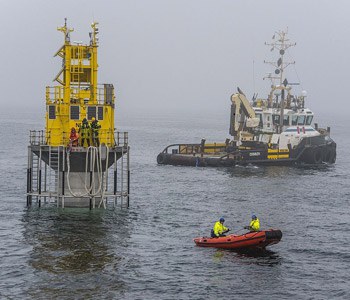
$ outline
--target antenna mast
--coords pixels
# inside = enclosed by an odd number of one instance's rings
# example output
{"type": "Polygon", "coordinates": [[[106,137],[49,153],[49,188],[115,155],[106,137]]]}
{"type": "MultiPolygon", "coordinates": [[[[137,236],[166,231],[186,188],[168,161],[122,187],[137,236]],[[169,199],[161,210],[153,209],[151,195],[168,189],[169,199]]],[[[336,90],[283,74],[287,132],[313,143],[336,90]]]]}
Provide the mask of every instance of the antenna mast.
{"type": "Polygon", "coordinates": [[[295,63],[295,61],[291,62],[285,61],[284,58],[287,49],[291,47],[296,45],[296,43],[291,43],[287,37],[288,27],[286,31],[276,31],[272,38],[273,42],[269,43],[265,42],[265,45],[272,47],[270,51],[274,51],[275,49],[279,50],[279,54],[280,56],[276,62],[268,61],[263,62],[272,65],[275,69],[275,77],[270,73],[266,78],[270,79],[272,83],[271,90],[269,97],[269,107],[273,107],[273,100],[274,92],[280,90],[281,92],[281,99],[279,104],[278,102],[278,94],[276,94],[276,107],[280,109],[280,116],[278,132],[280,133],[283,131],[284,119],[285,95],[285,91],[287,91],[289,97],[290,90],[291,88],[288,84],[287,79],[283,77],[285,69],[290,65],[295,63]],[[274,84],[276,79],[278,81],[278,85],[274,84]]]}
{"type": "Polygon", "coordinates": [[[275,72],[275,76],[272,76],[272,74],[270,74],[266,77],[263,79],[267,78],[272,80],[271,81],[275,80],[279,80],[279,85],[285,84],[283,74],[284,74],[284,70],[290,65],[295,63],[295,61],[291,62],[288,62],[284,60],[284,56],[286,52],[287,49],[291,47],[296,45],[296,43],[291,43],[287,37],[286,37],[288,33],[288,29],[285,31],[276,31],[272,38],[273,42],[269,43],[265,42],[265,45],[272,47],[270,51],[274,51],[275,49],[279,50],[280,57],[278,58],[277,62],[269,61],[264,61],[264,63],[272,65],[275,69],[274,74],[275,72]]]}

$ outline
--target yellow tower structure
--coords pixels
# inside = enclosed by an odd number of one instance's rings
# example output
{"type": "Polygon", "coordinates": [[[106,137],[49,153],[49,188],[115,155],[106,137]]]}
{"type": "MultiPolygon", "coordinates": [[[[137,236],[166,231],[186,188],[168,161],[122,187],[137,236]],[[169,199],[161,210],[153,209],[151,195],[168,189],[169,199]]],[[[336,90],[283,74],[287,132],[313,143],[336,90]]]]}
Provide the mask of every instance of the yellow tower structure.
{"type": "Polygon", "coordinates": [[[115,206],[118,198],[122,207],[129,207],[129,198],[130,184],[128,132],[115,132],[114,123],[115,97],[113,84],[98,84],[98,35],[99,31],[97,22],[92,23],[89,43],[85,45],[79,42],[71,42],[70,35],[73,29],[68,28],[66,18],[63,26],[56,29],[64,34],[64,43],[54,55],[62,58],[62,67],[54,79],[59,85],[46,87],[46,103],[45,130],[30,130],[30,143],[28,147],[27,188],[27,206],[32,205],[32,197],[36,197],[40,207],[42,198],[45,203],[56,202],[58,207],[106,207],[110,198],[115,206]]]}
{"type": "Polygon", "coordinates": [[[64,34],[64,43],[54,56],[62,57],[62,68],[54,79],[59,85],[46,87],[46,132],[47,144],[52,146],[67,145],[69,141],[70,132],[73,127],[78,131],[80,124],[85,117],[90,123],[93,118],[97,119],[101,126],[99,133],[100,142],[110,146],[114,146],[114,111],[115,103],[114,88],[112,84],[108,84],[98,85],[98,59],[97,55],[98,43],[98,35],[99,31],[97,22],[92,23],[92,32],[90,32],[90,42],[87,46],[80,43],[71,43],[70,34],[74,30],[67,27],[66,21],[64,26],[57,28],[64,34]]]}

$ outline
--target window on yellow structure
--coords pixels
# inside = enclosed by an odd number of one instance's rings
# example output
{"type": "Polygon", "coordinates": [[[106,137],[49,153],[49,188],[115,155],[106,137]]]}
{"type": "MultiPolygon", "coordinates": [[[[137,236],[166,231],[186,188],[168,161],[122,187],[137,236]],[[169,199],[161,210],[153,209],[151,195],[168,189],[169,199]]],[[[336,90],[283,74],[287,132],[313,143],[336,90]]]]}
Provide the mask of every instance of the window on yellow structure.
{"type": "Polygon", "coordinates": [[[96,119],[100,120],[103,120],[103,107],[101,106],[99,107],[98,108],[98,118],[96,119]]]}
{"type": "Polygon", "coordinates": [[[70,109],[70,119],[73,120],[79,120],[80,118],[80,107],[78,106],[71,106],[70,109]]]}
{"type": "Polygon", "coordinates": [[[56,119],[56,116],[55,107],[56,109],[55,105],[49,105],[48,108],[48,115],[49,119],[56,119]]]}
{"type": "Polygon", "coordinates": [[[93,117],[96,118],[96,107],[94,106],[89,106],[87,112],[87,116],[88,120],[91,120],[93,117]]]}

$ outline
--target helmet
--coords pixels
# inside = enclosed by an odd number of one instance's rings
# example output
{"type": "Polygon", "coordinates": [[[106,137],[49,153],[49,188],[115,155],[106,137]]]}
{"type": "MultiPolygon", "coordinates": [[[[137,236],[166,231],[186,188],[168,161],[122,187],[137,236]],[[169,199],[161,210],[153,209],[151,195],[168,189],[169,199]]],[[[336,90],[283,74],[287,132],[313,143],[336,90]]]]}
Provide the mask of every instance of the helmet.
{"type": "Polygon", "coordinates": [[[224,221],[225,223],[225,221],[224,217],[221,217],[219,221],[223,223],[224,221]]]}
{"type": "Polygon", "coordinates": [[[92,121],[95,121],[95,117],[92,117],[92,121]]]}
{"type": "Polygon", "coordinates": [[[257,217],[254,213],[252,216],[252,219],[257,219],[257,217]]]}

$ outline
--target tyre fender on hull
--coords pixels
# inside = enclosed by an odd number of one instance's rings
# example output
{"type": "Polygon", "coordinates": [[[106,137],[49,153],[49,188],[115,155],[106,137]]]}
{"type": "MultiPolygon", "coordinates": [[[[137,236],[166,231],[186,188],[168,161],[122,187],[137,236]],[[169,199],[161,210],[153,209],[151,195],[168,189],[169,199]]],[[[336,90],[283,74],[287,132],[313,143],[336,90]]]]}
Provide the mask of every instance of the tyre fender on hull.
{"type": "Polygon", "coordinates": [[[336,159],[336,150],[333,146],[332,148],[328,148],[327,157],[324,158],[327,158],[326,162],[329,163],[335,163],[336,159]]]}
{"type": "Polygon", "coordinates": [[[332,149],[328,147],[324,147],[326,148],[322,149],[322,161],[328,163],[329,163],[331,159],[331,155],[332,149]]]}
{"type": "Polygon", "coordinates": [[[335,163],[336,157],[336,151],[334,147],[327,147],[322,150],[322,161],[328,163],[335,163]]]}
{"type": "Polygon", "coordinates": [[[317,147],[313,153],[312,157],[314,165],[315,164],[320,164],[322,162],[323,154],[322,149],[318,147],[317,147]]]}
{"type": "Polygon", "coordinates": [[[160,153],[159,155],[158,153],[157,159],[157,163],[160,164],[165,164],[166,162],[166,157],[164,153],[160,153]]]}
{"type": "Polygon", "coordinates": [[[330,163],[335,163],[336,161],[336,150],[334,149],[332,149],[332,152],[331,159],[330,163]]]}

